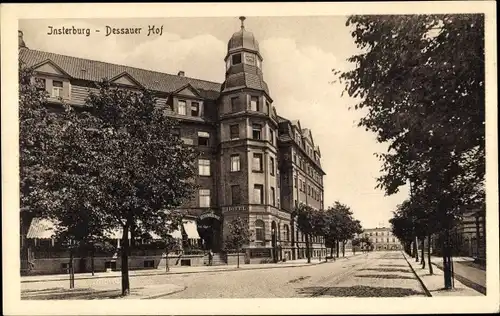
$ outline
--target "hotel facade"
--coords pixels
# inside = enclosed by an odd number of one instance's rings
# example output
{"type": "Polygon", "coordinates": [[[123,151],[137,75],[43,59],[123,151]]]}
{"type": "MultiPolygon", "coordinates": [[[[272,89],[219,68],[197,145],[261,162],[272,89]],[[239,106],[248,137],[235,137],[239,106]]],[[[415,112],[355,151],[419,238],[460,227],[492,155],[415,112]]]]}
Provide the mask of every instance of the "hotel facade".
{"type": "MultiPolygon", "coordinates": [[[[325,174],[321,165],[321,150],[314,141],[311,130],[302,126],[299,120],[290,120],[279,115],[270,90],[264,79],[263,66],[264,60],[254,35],[244,28],[244,18],[241,18],[241,28],[229,38],[226,55],[221,57],[221,66],[225,66],[225,81],[220,83],[190,78],[181,70],[175,75],[29,49],[23,39],[23,34],[19,30],[19,49],[20,59],[35,70],[36,80],[44,85],[49,95],[48,102],[54,104],[61,103],[60,98],[74,106],[83,106],[89,91],[97,91],[96,83],[105,78],[118,86],[133,89],[147,89],[155,93],[157,105],[164,108],[167,115],[179,120],[180,128],[175,131],[187,145],[196,146],[200,151],[196,181],[200,188],[192,199],[181,207],[185,215],[185,222],[177,235],[192,241],[190,245],[218,253],[224,252],[224,241],[227,235],[227,223],[236,217],[247,218],[252,239],[245,248],[245,262],[256,262],[268,259],[273,261],[305,258],[305,238],[298,228],[292,212],[297,204],[304,203],[316,209],[323,209],[324,193],[323,178],[325,174]]],[[[51,242],[50,224],[43,220],[21,215],[21,243],[24,250],[35,244],[51,242]]],[[[320,238],[313,238],[312,257],[326,256],[324,241],[320,238]]],[[[36,269],[37,253],[22,250],[20,255],[36,269]]],[[[161,258],[156,258],[150,266],[157,266],[161,258]]]]}

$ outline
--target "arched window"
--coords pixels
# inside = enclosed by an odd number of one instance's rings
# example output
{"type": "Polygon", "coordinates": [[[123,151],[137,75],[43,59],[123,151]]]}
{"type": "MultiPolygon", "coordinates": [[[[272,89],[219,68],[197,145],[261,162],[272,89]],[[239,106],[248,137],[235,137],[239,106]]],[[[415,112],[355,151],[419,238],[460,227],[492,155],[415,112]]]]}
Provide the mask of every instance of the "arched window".
{"type": "Polygon", "coordinates": [[[255,229],[256,237],[256,241],[264,241],[265,239],[265,225],[263,221],[261,220],[256,220],[255,223],[255,229]]]}
{"type": "Polygon", "coordinates": [[[289,227],[289,226],[285,224],[284,227],[284,239],[285,241],[289,241],[290,240],[289,227]]]}

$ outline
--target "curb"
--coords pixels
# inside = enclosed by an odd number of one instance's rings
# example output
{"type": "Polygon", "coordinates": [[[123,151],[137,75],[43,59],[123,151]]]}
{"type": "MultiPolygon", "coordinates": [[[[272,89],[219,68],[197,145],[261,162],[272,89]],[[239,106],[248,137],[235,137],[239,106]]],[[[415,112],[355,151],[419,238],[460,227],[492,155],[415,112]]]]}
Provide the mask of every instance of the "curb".
{"type": "Polygon", "coordinates": [[[171,292],[159,294],[152,295],[140,298],[141,299],[156,299],[162,297],[171,295],[182,292],[183,291],[187,289],[187,286],[184,286],[184,287],[178,290],[175,290],[171,292]]]}
{"type": "MultiPolygon", "coordinates": [[[[320,262],[307,264],[295,265],[287,265],[267,267],[247,268],[239,268],[221,269],[200,271],[168,272],[163,271],[161,272],[147,273],[143,274],[129,275],[129,277],[141,277],[145,276],[166,275],[188,274],[205,273],[232,272],[238,271],[259,270],[270,269],[285,268],[302,267],[313,266],[321,264],[333,262],[331,261],[328,262],[322,261],[320,262]]],[[[21,280],[21,283],[32,283],[43,282],[64,281],[68,280],[68,277],[64,277],[44,280],[43,279],[33,280],[21,280]]],[[[107,276],[103,276],[91,277],[93,276],[85,277],[75,277],[75,281],[78,280],[96,279],[115,278],[121,277],[119,275],[111,275],[107,276]]],[[[349,257],[344,257],[342,258],[346,259],[349,257]]]]}
{"type": "Polygon", "coordinates": [[[432,297],[432,295],[422,280],[418,275],[411,264],[410,263],[407,258],[403,251],[400,253],[402,253],[405,260],[409,266],[413,273],[416,277],[424,291],[427,297],[432,297]]]}
{"type": "MultiPolygon", "coordinates": [[[[471,280],[456,273],[454,273],[453,276],[455,279],[464,285],[484,295],[488,295],[486,293],[486,287],[483,286],[471,280]]],[[[437,268],[443,271],[442,267],[435,263],[433,261],[432,264],[433,265],[437,268]]]]}

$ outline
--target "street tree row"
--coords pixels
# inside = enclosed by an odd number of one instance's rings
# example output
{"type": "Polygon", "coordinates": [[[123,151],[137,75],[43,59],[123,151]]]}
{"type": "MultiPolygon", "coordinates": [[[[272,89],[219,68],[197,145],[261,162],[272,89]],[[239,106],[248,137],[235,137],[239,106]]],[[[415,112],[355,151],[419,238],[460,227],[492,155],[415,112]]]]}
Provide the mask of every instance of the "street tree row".
{"type": "Polygon", "coordinates": [[[346,23],[359,52],[347,60],[355,67],[348,71],[333,70],[340,82],[345,84],[345,92],[357,101],[354,109],[364,113],[358,125],[376,134],[378,142],[389,145],[386,153],[377,153],[382,163],[381,175],[378,179],[378,188],[383,189],[387,195],[395,194],[404,186],[410,185],[410,197],[396,212],[392,221],[394,233],[404,242],[408,243],[418,237],[421,241],[432,234],[438,235],[442,250],[445,288],[452,289],[451,274],[451,263],[452,249],[450,233],[467,209],[484,210],[485,200],[485,79],[484,14],[456,14],[455,15],[351,16],[346,23]]]}

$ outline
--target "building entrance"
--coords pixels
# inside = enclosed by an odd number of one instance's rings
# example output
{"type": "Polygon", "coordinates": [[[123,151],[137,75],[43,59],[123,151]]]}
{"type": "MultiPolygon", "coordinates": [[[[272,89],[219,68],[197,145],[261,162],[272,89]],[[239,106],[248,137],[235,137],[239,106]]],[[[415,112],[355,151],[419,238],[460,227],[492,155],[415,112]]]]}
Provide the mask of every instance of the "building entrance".
{"type": "Polygon", "coordinates": [[[211,250],[214,252],[220,251],[220,240],[222,220],[221,217],[213,212],[209,212],[201,215],[197,218],[197,228],[199,235],[203,242],[203,250],[211,250]]]}

